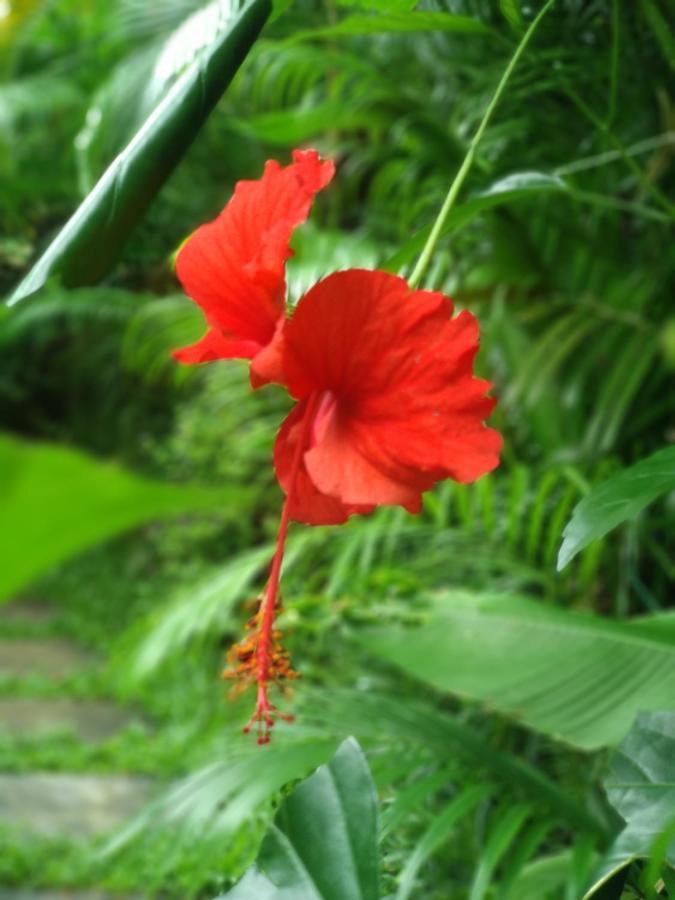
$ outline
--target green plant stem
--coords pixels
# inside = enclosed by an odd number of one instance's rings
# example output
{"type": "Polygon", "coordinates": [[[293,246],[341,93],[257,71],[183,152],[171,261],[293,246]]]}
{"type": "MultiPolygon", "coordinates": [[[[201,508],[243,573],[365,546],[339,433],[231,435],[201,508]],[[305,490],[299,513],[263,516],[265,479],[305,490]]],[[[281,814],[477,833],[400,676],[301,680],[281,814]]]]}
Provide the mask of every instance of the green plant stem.
{"type": "Polygon", "coordinates": [[[503,74],[495,92],[472,139],[464,159],[449,189],[448,193],[409,281],[411,288],[417,286],[426,270],[445,223],[474,160],[476,151],[494,111],[504,91],[510,77],[535,30],[544,16],[556,0],[548,0],[546,2],[525,33],[503,74]]]}

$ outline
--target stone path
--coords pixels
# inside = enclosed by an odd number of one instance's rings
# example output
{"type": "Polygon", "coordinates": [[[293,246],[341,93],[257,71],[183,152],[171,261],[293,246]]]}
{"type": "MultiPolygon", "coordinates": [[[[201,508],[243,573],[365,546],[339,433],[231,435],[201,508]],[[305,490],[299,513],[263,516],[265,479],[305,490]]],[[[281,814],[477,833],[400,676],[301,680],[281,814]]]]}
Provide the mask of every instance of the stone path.
{"type": "MultiPolygon", "coordinates": [[[[0,827],[9,827],[38,836],[88,838],[114,830],[146,804],[154,792],[150,779],[127,774],[107,775],[37,772],[14,774],[0,773],[0,827]]],[[[84,742],[97,743],[108,740],[132,722],[142,721],[135,712],[104,701],[71,699],[67,697],[17,697],[0,695],[0,735],[29,739],[57,732],[70,732],[84,742]]],[[[59,681],[83,671],[92,671],[98,662],[92,655],[73,643],[60,638],[0,637],[0,677],[23,678],[38,675],[51,681],[59,681]]],[[[10,634],[19,633],[23,623],[26,631],[48,625],[55,613],[47,606],[31,600],[0,607],[0,624],[7,623],[10,634]]],[[[0,900],[124,900],[100,891],[31,890],[24,888],[3,888],[0,884],[0,900]]]]}
{"type": "Polygon", "coordinates": [[[130,724],[141,719],[132,713],[113,704],[103,701],[73,700],[66,698],[0,698],[0,733],[7,733],[13,736],[26,738],[64,731],[74,734],[83,741],[94,743],[105,741],[130,724]]]}
{"type": "Polygon", "coordinates": [[[40,675],[48,679],[60,680],[92,665],[93,659],[89,654],[67,641],[58,639],[27,638],[2,638],[0,642],[0,676],[13,676],[40,675]]]}
{"type": "Polygon", "coordinates": [[[148,779],[132,776],[82,775],[37,773],[21,775],[0,774],[0,822],[45,836],[54,837],[63,836],[90,837],[112,830],[137,811],[150,798],[152,785],[148,779]]]}
{"type": "Polygon", "coordinates": [[[22,599],[24,600],[7,603],[3,605],[1,616],[2,621],[35,624],[47,623],[54,618],[54,611],[52,607],[45,603],[31,599],[22,599]]]}

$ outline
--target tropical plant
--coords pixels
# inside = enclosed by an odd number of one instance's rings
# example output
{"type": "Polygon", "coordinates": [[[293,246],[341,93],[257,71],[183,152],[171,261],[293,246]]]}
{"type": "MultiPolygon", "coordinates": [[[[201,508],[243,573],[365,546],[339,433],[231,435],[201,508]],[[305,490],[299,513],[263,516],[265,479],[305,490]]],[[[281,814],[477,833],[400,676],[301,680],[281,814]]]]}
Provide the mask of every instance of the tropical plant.
{"type": "MultiPolygon", "coordinates": [[[[205,483],[210,493],[152,482],[108,468],[73,451],[5,442],[6,471],[20,489],[2,498],[26,563],[18,575],[6,568],[8,591],[78,549],[167,510],[192,509],[191,518],[137,535],[142,545],[160,545],[169,573],[194,556],[201,562],[121,637],[115,651],[117,690],[140,697],[174,691],[182,710],[195,710],[179,741],[186,763],[163,795],[109,844],[112,859],[154,830],[170,832],[169,850],[263,830],[289,783],[311,776],[283,803],[254,870],[227,897],[276,897],[275,879],[288,877],[298,897],[316,871],[342,871],[348,841],[357,840],[362,877],[339,896],[374,897],[380,893],[398,897],[542,900],[674,896],[669,794],[674,664],[671,551],[673,312],[673,34],[667,0],[558,0],[548,8],[511,75],[483,134],[481,122],[503,74],[543,5],[475,0],[342,0],[269,4],[131,0],[111,4],[16,2],[0,33],[5,54],[0,85],[1,285],[17,302],[0,317],[2,427],[118,456],[158,478],[205,483]],[[169,258],[189,231],[221,210],[238,178],[258,177],[264,159],[285,157],[303,143],[336,160],[340,176],[296,237],[287,279],[292,303],[320,278],[340,268],[378,266],[413,278],[451,183],[457,185],[421,285],[448,292],[483,323],[480,370],[495,381],[498,426],[506,438],[502,468],[471,487],[446,482],[427,495],[419,518],[389,509],[339,527],[291,532],[284,571],[284,619],[302,679],[292,701],[296,724],[276,726],[275,742],[261,754],[238,733],[247,716],[241,699],[214,710],[175,663],[218,659],[264,581],[279,498],[269,464],[273,432],[289,406],[281,394],[249,393],[243,368],[179,374],[168,353],[200,336],[199,318],[177,290],[169,258]],[[56,498],[34,555],[30,527],[48,488],[73,496],[65,470],[88,492],[77,504],[56,498]],[[207,532],[194,531],[195,509],[225,506],[207,532]],[[381,799],[379,850],[375,851],[375,790],[381,799]],[[360,803],[354,822],[344,799],[360,803]]],[[[322,881],[308,896],[334,896],[322,881]]],[[[208,876],[195,868],[195,896],[208,876]]]]}

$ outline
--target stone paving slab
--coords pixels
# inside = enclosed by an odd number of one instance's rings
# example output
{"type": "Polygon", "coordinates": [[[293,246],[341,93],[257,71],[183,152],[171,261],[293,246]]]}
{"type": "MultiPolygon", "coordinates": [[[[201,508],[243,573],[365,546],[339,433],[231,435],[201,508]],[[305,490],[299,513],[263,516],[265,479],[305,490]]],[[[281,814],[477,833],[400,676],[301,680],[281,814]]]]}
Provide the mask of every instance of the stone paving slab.
{"type": "Polygon", "coordinates": [[[133,815],[151,798],[152,784],[150,779],[137,776],[105,775],[82,775],[35,773],[22,775],[0,774],[0,826],[15,827],[49,837],[90,837],[116,828],[133,815]]]}
{"type": "Polygon", "coordinates": [[[91,666],[93,658],[90,654],[68,641],[60,639],[41,639],[7,638],[0,640],[0,675],[11,676],[22,676],[30,674],[37,674],[48,678],[61,679],[81,669],[91,666]]]}
{"type": "Polygon", "coordinates": [[[38,623],[40,624],[48,622],[54,618],[54,610],[52,606],[42,601],[30,599],[23,599],[14,601],[4,604],[0,604],[0,622],[6,621],[13,623],[19,623],[26,622],[32,624],[38,623]]]}
{"type": "Polygon", "coordinates": [[[47,734],[66,731],[73,733],[83,741],[94,743],[105,741],[134,721],[141,721],[138,716],[109,702],[81,700],[73,700],[65,698],[0,698],[0,732],[19,737],[36,737],[47,734]]]}

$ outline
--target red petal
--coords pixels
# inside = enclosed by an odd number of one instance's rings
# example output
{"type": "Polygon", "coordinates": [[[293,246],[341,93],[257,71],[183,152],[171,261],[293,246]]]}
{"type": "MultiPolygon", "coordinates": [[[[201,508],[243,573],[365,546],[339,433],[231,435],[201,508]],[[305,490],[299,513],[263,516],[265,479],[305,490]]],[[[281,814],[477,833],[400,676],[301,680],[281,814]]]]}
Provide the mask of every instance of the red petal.
{"type": "MultiPolygon", "coordinates": [[[[346,505],[339,500],[319,492],[308,475],[302,460],[296,477],[290,507],[290,516],[293,520],[313,525],[342,524],[353,514],[371,512],[373,507],[346,505]]],[[[305,400],[294,407],[283,423],[278,434],[274,450],[274,462],[278,480],[283,490],[288,493],[290,485],[293,458],[303,416],[307,405],[305,400]]]]}
{"type": "Polygon", "coordinates": [[[384,272],[353,270],[334,274],[315,286],[301,301],[285,332],[284,366],[288,388],[298,399],[314,392],[329,392],[335,398],[330,414],[324,416],[305,460],[308,472],[317,489],[350,504],[400,504],[410,507],[419,502],[419,494],[444,477],[469,482],[497,466],[501,437],[482,424],[495,402],[485,396],[490,384],[472,377],[472,364],[478,344],[478,326],[472,314],[464,312],[452,320],[452,302],[440,293],[410,290],[402,279],[384,272]]]}
{"type": "Polygon", "coordinates": [[[260,351],[260,345],[254,342],[229,339],[214,329],[210,329],[199,341],[186,347],[173,351],[173,355],[178,361],[189,364],[198,364],[225,358],[252,358],[260,351]]]}
{"type": "Polygon", "coordinates": [[[267,163],[262,178],[256,181],[241,181],[236,185],[233,197],[217,219],[197,229],[179,251],[176,262],[176,271],[186,293],[202,307],[208,324],[236,340],[257,343],[261,349],[273,339],[279,318],[284,314],[284,265],[291,252],[289,244],[293,229],[306,219],[315,193],[331,180],[334,170],[332,161],[321,162],[316,151],[294,151],[292,164],[282,169],[274,160],[267,163]]]}
{"type": "Polygon", "coordinates": [[[286,320],[283,316],[278,319],[275,333],[271,341],[263,348],[257,354],[253,360],[250,369],[250,378],[251,386],[256,389],[264,384],[274,382],[284,384],[283,362],[284,328],[286,320]]]}

